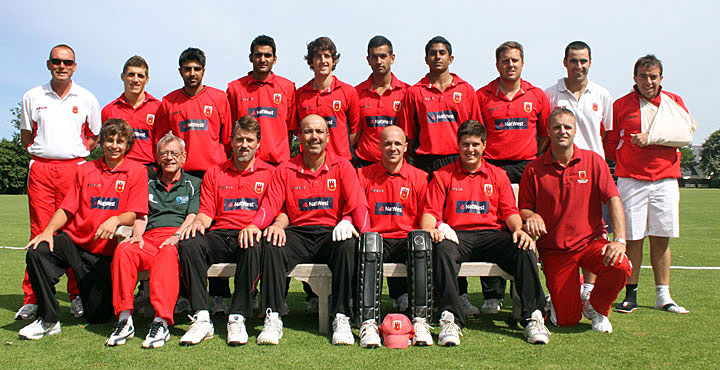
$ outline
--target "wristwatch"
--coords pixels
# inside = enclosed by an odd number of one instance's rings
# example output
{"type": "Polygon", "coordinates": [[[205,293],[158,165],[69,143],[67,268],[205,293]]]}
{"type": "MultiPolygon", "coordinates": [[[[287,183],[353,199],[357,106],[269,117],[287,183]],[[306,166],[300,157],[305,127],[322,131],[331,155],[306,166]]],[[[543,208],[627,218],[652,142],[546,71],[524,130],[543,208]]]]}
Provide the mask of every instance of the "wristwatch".
{"type": "Polygon", "coordinates": [[[627,245],[627,241],[625,239],[621,238],[616,238],[614,241],[624,245],[627,245]]]}
{"type": "Polygon", "coordinates": [[[182,235],[178,232],[177,232],[172,235],[177,238],[178,238],[182,235]]]}

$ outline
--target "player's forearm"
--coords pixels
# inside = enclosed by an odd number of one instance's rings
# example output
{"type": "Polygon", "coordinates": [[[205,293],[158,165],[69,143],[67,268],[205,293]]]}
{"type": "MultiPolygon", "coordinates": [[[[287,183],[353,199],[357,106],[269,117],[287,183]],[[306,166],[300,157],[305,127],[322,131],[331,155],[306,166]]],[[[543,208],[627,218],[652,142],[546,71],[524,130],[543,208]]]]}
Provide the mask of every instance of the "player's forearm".
{"type": "Polygon", "coordinates": [[[519,212],[521,213],[519,213],[522,220],[526,220],[531,217],[535,214],[535,212],[529,209],[520,209],[519,212]]]}
{"type": "Polygon", "coordinates": [[[92,151],[98,145],[99,137],[97,136],[86,137],[88,148],[92,151]]]}
{"type": "Polygon", "coordinates": [[[212,222],[212,218],[207,215],[203,213],[199,213],[194,219],[193,222],[198,223],[200,223],[204,228],[208,228],[211,226],[212,222]]]}
{"type": "Polygon", "coordinates": [[[606,204],[608,208],[610,215],[610,220],[613,230],[614,238],[616,239],[620,238],[625,239],[626,235],[624,212],[622,202],[618,196],[610,198],[606,204]]]}
{"type": "Polygon", "coordinates": [[[265,206],[261,206],[261,207],[257,212],[251,224],[256,226],[260,229],[264,229],[270,225],[273,220],[275,216],[274,212],[269,208],[265,206]]]}
{"type": "Polygon", "coordinates": [[[31,144],[32,140],[32,132],[28,130],[21,130],[20,134],[21,144],[23,148],[26,148],[31,144]]]}
{"type": "Polygon", "coordinates": [[[44,231],[49,233],[53,234],[57,231],[64,226],[68,219],[66,212],[60,208],[53,215],[50,221],[44,231]]]}
{"type": "Polygon", "coordinates": [[[438,222],[436,218],[434,216],[427,213],[423,213],[420,224],[421,228],[425,230],[429,230],[436,229],[437,222],[438,222]]]}
{"type": "Polygon", "coordinates": [[[145,215],[145,216],[141,218],[137,218],[133,224],[133,234],[131,235],[143,235],[145,231],[147,224],[147,215],[145,215]]]}
{"type": "Polygon", "coordinates": [[[506,224],[511,232],[514,232],[518,230],[522,229],[523,223],[521,216],[518,214],[513,214],[506,219],[506,224]]]}
{"type": "Polygon", "coordinates": [[[289,218],[286,213],[282,212],[278,214],[271,226],[275,226],[280,228],[285,229],[289,226],[289,218]]]}
{"type": "Polygon", "coordinates": [[[369,211],[367,206],[359,206],[354,209],[351,214],[352,216],[353,222],[357,227],[359,232],[362,233],[366,232],[370,230],[370,224],[369,211]]]}
{"type": "Polygon", "coordinates": [[[120,226],[132,226],[137,218],[137,214],[134,212],[125,212],[115,217],[117,217],[117,225],[120,226]]]}
{"type": "Polygon", "coordinates": [[[178,233],[183,230],[187,228],[193,223],[196,218],[197,215],[194,213],[190,213],[192,214],[188,214],[182,224],[178,227],[177,231],[178,233]]]}

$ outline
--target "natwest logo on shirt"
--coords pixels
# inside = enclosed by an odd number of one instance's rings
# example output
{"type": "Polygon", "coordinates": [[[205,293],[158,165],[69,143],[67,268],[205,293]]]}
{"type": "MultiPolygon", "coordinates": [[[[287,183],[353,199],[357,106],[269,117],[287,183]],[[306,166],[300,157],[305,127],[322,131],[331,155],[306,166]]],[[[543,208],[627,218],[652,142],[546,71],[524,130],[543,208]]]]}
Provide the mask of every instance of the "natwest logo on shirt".
{"type": "Polygon", "coordinates": [[[403,216],[403,205],[399,203],[389,202],[376,202],[375,205],[375,215],[390,215],[403,216]]]}
{"type": "Polygon", "coordinates": [[[223,199],[224,209],[226,211],[242,210],[255,211],[259,210],[259,202],[257,198],[231,198],[229,199],[223,199]]]}
{"type": "Polygon", "coordinates": [[[507,118],[505,119],[495,119],[495,130],[519,130],[528,128],[528,118],[507,118]]]}
{"type": "Polygon", "coordinates": [[[427,119],[428,123],[452,122],[457,122],[456,118],[458,114],[454,111],[439,111],[435,112],[427,112],[427,119]]]}
{"type": "Polygon", "coordinates": [[[179,122],[180,132],[193,131],[208,131],[208,121],[203,119],[204,120],[198,119],[190,119],[179,122]]]}
{"type": "Polygon", "coordinates": [[[337,118],[333,116],[329,116],[331,117],[323,117],[326,121],[328,128],[336,128],[337,126],[337,118]]]}
{"type": "Polygon", "coordinates": [[[468,213],[483,214],[487,214],[489,211],[489,205],[488,201],[479,201],[467,200],[469,201],[458,200],[456,203],[456,213],[461,214],[468,213]]]}
{"type": "Polygon", "coordinates": [[[91,197],[91,201],[90,206],[91,209],[114,210],[118,210],[119,206],[120,198],[112,197],[91,197]]]}
{"type": "Polygon", "coordinates": [[[139,129],[135,128],[137,129],[133,129],[135,139],[138,140],[149,140],[149,130],[145,129],[139,129]]]}
{"type": "Polygon", "coordinates": [[[277,118],[277,108],[269,107],[256,107],[254,108],[248,108],[248,115],[250,115],[256,118],[260,117],[277,118]]]}
{"type": "Polygon", "coordinates": [[[395,117],[383,116],[366,116],[366,123],[367,127],[385,127],[390,126],[395,124],[395,117]]]}
{"type": "Polygon", "coordinates": [[[333,209],[334,201],[333,197],[313,197],[311,198],[298,199],[298,203],[300,211],[304,211],[326,209],[333,209]]]}

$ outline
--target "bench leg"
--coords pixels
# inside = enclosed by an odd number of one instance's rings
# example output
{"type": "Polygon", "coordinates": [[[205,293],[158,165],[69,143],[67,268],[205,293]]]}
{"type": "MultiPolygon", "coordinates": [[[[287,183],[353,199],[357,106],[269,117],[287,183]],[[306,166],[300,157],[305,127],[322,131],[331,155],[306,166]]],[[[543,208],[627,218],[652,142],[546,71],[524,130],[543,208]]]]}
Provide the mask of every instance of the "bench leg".
{"type": "Polygon", "coordinates": [[[329,334],[329,297],[331,292],[332,280],[331,276],[325,277],[321,276],[312,277],[305,279],[297,279],[306,282],[309,284],[313,292],[318,295],[319,302],[318,303],[318,320],[319,332],[323,334],[329,334]]]}

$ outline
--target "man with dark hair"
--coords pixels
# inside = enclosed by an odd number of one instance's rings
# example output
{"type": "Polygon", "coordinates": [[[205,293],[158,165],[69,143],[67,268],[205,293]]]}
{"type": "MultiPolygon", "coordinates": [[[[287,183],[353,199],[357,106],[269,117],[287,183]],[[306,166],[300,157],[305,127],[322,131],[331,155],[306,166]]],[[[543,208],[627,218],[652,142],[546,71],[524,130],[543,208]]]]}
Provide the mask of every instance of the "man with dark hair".
{"type": "Polygon", "coordinates": [[[615,174],[618,178],[617,185],[624,206],[627,234],[627,252],[633,267],[632,274],[627,283],[625,300],[614,309],[619,312],[628,313],[637,309],[637,290],[644,238],[649,237],[651,263],[654,271],[656,294],[655,308],[674,313],[690,313],[687,309],[677,304],[671,297],[669,291],[671,255],[669,244],[670,238],[679,238],[679,192],[677,180],[680,176],[680,152],[677,147],[662,144],[651,139],[648,132],[650,126],[670,121],[672,125],[678,126],[692,120],[682,99],[677,95],[662,89],[662,63],[653,55],[647,55],[638,59],[634,67],[634,84],[633,91],[613,103],[613,125],[605,140],[605,152],[608,159],[616,161],[615,174]]]}
{"type": "Polygon", "coordinates": [[[252,316],[251,297],[259,278],[260,268],[260,247],[243,244],[240,230],[248,225],[255,215],[264,196],[274,168],[255,156],[261,139],[260,124],[252,117],[247,115],[240,118],[234,125],[232,135],[232,158],[224,163],[213,167],[207,171],[203,179],[199,213],[193,222],[182,234],[182,240],[179,245],[180,264],[184,280],[187,286],[194,315],[190,327],[181,340],[181,345],[194,345],[214,336],[213,324],[210,319],[207,291],[207,268],[214,263],[233,262],[237,264],[235,275],[235,287],[227,325],[227,345],[235,346],[247,343],[248,337],[245,325],[246,319],[252,316]]]}
{"type": "MultiPolygon", "coordinates": [[[[97,136],[102,124],[99,104],[94,95],[71,80],[77,66],[74,51],[69,45],[61,44],[52,48],[45,67],[51,72],[51,79],[48,83],[31,89],[23,95],[20,128],[21,144],[32,156],[28,178],[28,199],[30,222],[30,237],[33,238],[41,233],[59,207],[72,185],[78,165],[83,163],[84,159],[97,144],[97,136]]],[[[24,294],[24,303],[15,315],[15,319],[29,319],[35,316],[38,308],[37,299],[33,291],[26,271],[22,285],[24,294]]],[[[68,270],[68,291],[71,301],[71,313],[78,318],[83,315],[83,309],[76,282],[71,270],[68,270]]]]}
{"type": "Polygon", "coordinates": [[[631,267],[625,253],[625,226],[621,200],[609,169],[603,158],[592,151],[581,149],[572,143],[576,132],[575,117],[572,111],[565,108],[557,108],[550,115],[548,125],[550,148],[544,155],[531,162],[524,173],[519,192],[520,215],[525,221],[525,227],[529,234],[536,238],[548,289],[553,299],[551,322],[561,326],[574,326],[579,322],[583,314],[592,321],[592,330],[610,333],[613,328],[608,318],[611,306],[631,272],[631,267]],[[597,287],[583,300],[580,294],[579,267],[597,274],[597,287]],[[613,242],[606,239],[602,217],[602,203],[607,203],[615,231],[613,242]]]}
{"type": "Polygon", "coordinates": [[[145,91],[145,86],[149,80],[149,70],[146,60],[140,56],[136,55],[126,60],[120,77],[124,84],[124,91],[122,95],[105,106],[102,111],[102,118],[103,122],[110,118],[122,118],[133,128],[136,141],[132,151],[128,153],[127,158],[147,165],[155,162],[153,152],[155,141],[153,135],[153,129],[156,114],[161,102],[145,91]]]}
{"type": "Polygon", "coordinates": [[[74,181],[71,185],[68,193],[43,232],[34,237],[25,247],[27,251],[26,259],[30,282],[38,300],[38,319],[20,330],[19,337],[26,339],[39,339],[47,335],[59,334],[61,330],[59,319],[59,305],[55,297],[55,285],[66,270],[71,267],[76,275],[87,321],[92,324],[107,321],[112,315],[112,294],[110,264],[117,242],[114,238],[117,227],[121,225],[131,226],[137,217],[147,214],[147,171],[136,162],[124,160],[127,151],[132,148],[134,138],[132,128],[122,119],[109,119],[100,130],[100,141],[103,152],[103,157],[78,167],[74,181]]]}
{"type": "Polygon", "coordinates": [[[351,300],[355,278],[355,258],[358,236],[369,228],[368,206],[356,173],[349,161],[326,150],[328,139],[327,121],[321,116],[312,114],[303,118],[299,123],[301,154],[281,164],[275,171],[260,208],[252,221],[242,233],[252,240],[258,240],[262,229],[266,228],[277,214],[286,209],[290,225],[285,232],[286,242],[284,246],[274,245],[264,239],[262,246],[262,307],[265,313],[264,327],[257,339],[258,344],[278,345],[283,333],[281,315],[287,315],[289,309],[284,304],[286,293],[286,275],[296,264],[313,262],[327,263],[332,273],[332,298],[329,312],[334,318],[332,343],[339,345],[352,345],[355,341],[349,324],[352,313],[351,300]]]}
{"type": "Polygon", "coordinates": [[[461,262],[480,261],[495,263],[515,278],[521,303],[521,321],[527,341],[531,343],[546,344],[549,336],[542,313],[545,305],[545,298],[538,274],[534,240],[522,229],[523,224],[518,212],[510,182],[505,171],[488,163],[482,157],[486,139],[486,130],[480,122],[468,119],[458,128],[459,159],[435,172],[427,190],[421,223],[421,227],[430,233],[434,243],[434,284],[439,295],[440,329],[438,344],[442,346],[460,345],[461,328],[465,325],[465,314],[462,306],[457,280],[461,262]],[[505,224],[510,232],[502,229],[505,224]]]}
{"type": "Polygon", "coordinates": [[[436,36],[429,41],[425,48],[425,61],[429,68],[429,73],[417,83],[407,89],[398,118],[398,125],[407,134],[410,152],[417,167],[431,174],[434,171],[454,161],[457,157],[458,150],[456,136],[457,129],[461,122],[471,119],[482,121],[478,107],[474,88],[467,82],[449,71],[449,67],[453,60],[451,44],[444,37],[436,36]]]}
{"type": "Polygon", "coordinates": [[[395,58],[391,41],[383,36],[375,36],[369,42],[367,60],[372,72],[368,79],[356,86],[360,99],[360,122],[356,152],[356,167],[368,166],[380,160],[381,156],[381,149],[379,149],[379,135],[384,128],[396,124],[396,117],[400,110],[405,91],[409,86],[397,78],[390,70],[395,58]]]}
{"type": "Polygon", "coordinates": [[[350,85],[343,82],[333,75],[340,57],[335,45],[329,37],[320,37],[308,44],[305,59],[314,73],[314,78],[297,90],[296,99],[297,119],[300,120],[311,114],[316,114],[326,119],[329,132],[328,152],[352,161],[353,148],[357,142],[360,123],[359,112],[359,99],[357,91],[350,85]]]}
{"type": "Polygon", "coordinates": [[[295,127],[294,115],[295,111],[295,86],[293,82],[273,73],[272,69],[277,60],[275,41],[270,36],[261,35],[252,40],[249,58],[253,68],[247,75],[229,83],[227,93],[233,122],[245,115],[251,115],[260,123],[264,137],[256,155],[262,160],[275,165],[290,158],[289,140],[295,127]]]}

